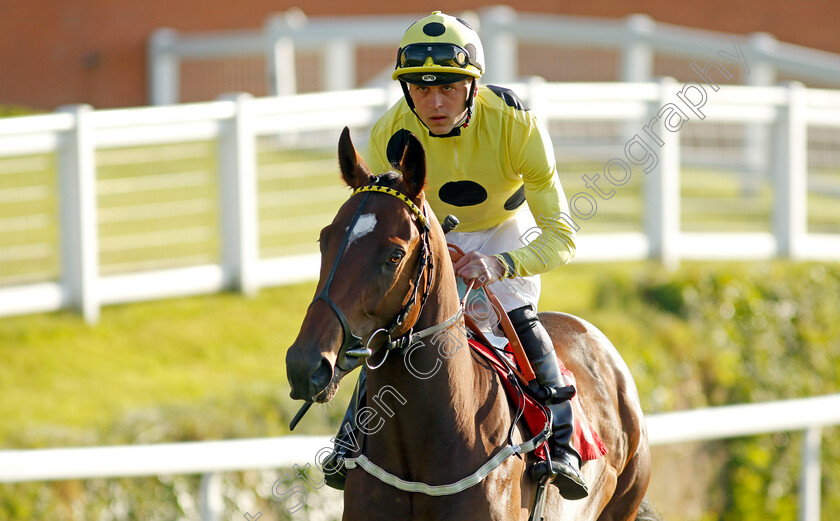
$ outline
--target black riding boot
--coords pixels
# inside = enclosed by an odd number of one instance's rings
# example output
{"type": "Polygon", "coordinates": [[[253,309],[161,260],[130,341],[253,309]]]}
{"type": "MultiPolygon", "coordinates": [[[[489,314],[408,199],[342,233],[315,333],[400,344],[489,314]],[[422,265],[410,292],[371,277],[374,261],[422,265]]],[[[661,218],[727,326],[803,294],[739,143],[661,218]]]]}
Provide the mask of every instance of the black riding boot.
{"type": "Polygon", "coordinates": [[[572,386],[564,387],[559,365],[551,339],[538,317],[534,308],[530,305],[510,311],[508,314],[536,375],[537,382],[544,394],[545,403],[552,414],[552,433],[549,443],[552,474],[557,474],[552,483],[557,486],[561,495],[568,500],[582,499],[588,495],[588,488],[580,472],[581,458],[571,443],[573,432],[573,416],[570,398],[575,394],[572,386]]]}
{"type": "Polygon", "coordinates": [[[359,441],[359,432],[355,424],[355,417],[361,403],[364,399],[366,390],[366,372],[364,366],[360,371],[355,389],[337,434],[334,439],[335,441],[333,450],[323,463],[322,468],[324,472],[326,485],[338,490],[344,490],[347,471],[344,465],[344,458],[359,441]]]}

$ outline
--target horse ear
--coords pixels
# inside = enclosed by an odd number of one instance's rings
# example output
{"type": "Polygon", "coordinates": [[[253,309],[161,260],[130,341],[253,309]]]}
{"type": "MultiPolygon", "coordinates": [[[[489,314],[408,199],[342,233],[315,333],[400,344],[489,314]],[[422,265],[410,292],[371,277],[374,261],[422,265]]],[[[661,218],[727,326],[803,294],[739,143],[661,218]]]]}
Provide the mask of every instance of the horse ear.
{"type": "Polygon", "coordinates": [[[361,156],[357,153],[351,140],[349,128],[345,127],[342,132],[339,140],[338,151],[338,158],[342,177],[348,186],[354,190],[370,182],[372,178],[368,167],[361,156]]]}
{"type": "Polygon", "coordinates": [[[416,198],[425,187],[426,179],[426,164],[425,153],[422,145],[418,138],[413,134],[409,133],[402,157],[400,161],[399,168],[406,186],[408,194],[411,198],[416,198]]]}

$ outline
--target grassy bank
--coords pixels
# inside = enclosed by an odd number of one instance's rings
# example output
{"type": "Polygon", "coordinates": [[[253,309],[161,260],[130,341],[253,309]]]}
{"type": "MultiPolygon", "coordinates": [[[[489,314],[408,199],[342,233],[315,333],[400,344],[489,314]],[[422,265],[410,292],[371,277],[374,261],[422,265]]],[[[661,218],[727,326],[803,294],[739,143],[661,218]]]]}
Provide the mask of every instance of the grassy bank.
{"type": "MultiPolygon", "coordinates": [[[[282,435],[299,404],[289,401],[284,365],[285,349],[293,341],[315,286],[310,283],[264,290],[255,299],[226,294],[104,308],[100,323],[91,327],[69,313],[0,319],[0,445],[5,448],[141,443],[282,435]]],[[[592,321],[612,339],[634,373],[647,412],[808,396],[840,391],[840,324],[835,318],[840,305],[840,269],[839,265],[777,263],[685,264],[675,273],[666,273],[657,264],[641,263],[571,265],[544,277],[541,308],[568,311],[592,321]]],[[[704,519],[795,519],[799,452],[798,433],[715,443],[697,450],[698,456],[715,462],[709,491],[701,491],[704,519]]],[[[80,482],[0,486],[0,519],[142,519],[189,515],[180,497],[197,486],[193,477],[80,482]],[[126,518],[111,512],[114,494],[124,498],[133,513],[126,518]],[[73,515],[72,502],[82,503],[83,518],[73,515]]],[[[837,428],[825,430],[823,445],[823,511],[830,519],[840,515],[840,441],[837,428]]],[[[337,425],[350,391],[347,385],[333,405],[314,407],[299,428],[303,433],[331,433],[337,425]]],[[[233,501],[244,487],[255,500],[267,501],[253,490],[271,477],[246,473],[227,480],[231,513],[247,508],[233,501]]]]}
{"type": "MultiPolygon", "coordinates": [[[[123,435],[109,431],[113,424],[137,411],[164,407],[181,409],[200,408],[204,414],[219,406],[227,414],[236,411],[235,403],[271,396],[276,403],[262,411],[266,413],[289,402],[284,364],[285,350],[294,338],[306,307],[300,304],[311,298],[312,284],[265,290],[255,299],[246,299],[237,295],[225,294],[104,308],[100,323],[91,327],[70,313],[8,318],[0,321],[0,349],[4,363],[0,368],[0,391],[4,398],[0,404],[0,437],[5,447],[29,447],[62,442],[51,438],[62,432],[72,442],[76,431],[80,441],[109,444],[126,442],[123,435]]],[[[241,433],[235,421],[208,422],[207,431],[192,433],[199,439],[247,434],[273,435],[279,433],[277,413],[274,422],[266,421],[264,433],[255,428],[241,433]]],[[[185,439],[189,433],[177,433],[172,438],[185,439]]]]}

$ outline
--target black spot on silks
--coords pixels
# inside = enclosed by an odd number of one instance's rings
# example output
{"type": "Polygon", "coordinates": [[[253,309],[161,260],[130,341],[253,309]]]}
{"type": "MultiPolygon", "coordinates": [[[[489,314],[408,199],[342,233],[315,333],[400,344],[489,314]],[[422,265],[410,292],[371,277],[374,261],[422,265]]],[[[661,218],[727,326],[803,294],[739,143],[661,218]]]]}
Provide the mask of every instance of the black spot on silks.
{"type": "Polygon", "coordinates": [[[487,192],[485,188],[476,182],[466,180],[462,181],[447,182],[439,189],[439,196],[442,201],[451,205],[461,207],[478,205],[487,199],[487,192]]]}
{"type": "Polygon", "coordinates": [[[493,85],[488,85],[489,89],[503,100],[509,106],[519,110],[528,111],[529,109],[519,97],[517,94],[510,89],[493,85]]]}
{"type": "Polygon", "coordinates": [[[525,189],[524,184],[514,193],[510,196],[504,204],[504,209],[510,211],[514,210],[523,205],[526,199],[525,196],[525,189]]]}
{"type": "Polygon", "coordinates": [[[400,163],[411,132],[405,129],[400,129],[392,135],[388,142],[386,149],[386,155],[389,162],[393,168],[398,169],[400,163]]]}

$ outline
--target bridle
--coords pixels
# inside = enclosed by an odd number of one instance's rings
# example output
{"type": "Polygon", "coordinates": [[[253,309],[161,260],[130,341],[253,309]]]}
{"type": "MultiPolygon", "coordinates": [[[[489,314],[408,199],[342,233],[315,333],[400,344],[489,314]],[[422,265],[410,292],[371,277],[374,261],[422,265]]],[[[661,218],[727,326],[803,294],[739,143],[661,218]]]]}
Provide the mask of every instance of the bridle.
{"type": "MultiPolygon", "coordinates": [[[[393,350],[404,350],[425,337],[430,336],[459,322],[464,311],[464,302],[453,316],[440,323],[415,333],[412,326],[397,339],[392,340],[391,336],[403,323],[415,303],[421,280],[427,272],[426,283],[419,305],[418,320],[432,286],[433,265],[429,239],[430,231],[429,221],[419,207],[397,190],[379,185],[382,176],[378,176],[373,185],[367,185],[356,189],[352,195],[364,193],[365,197],[358,208],[345,235],[324,287],[309,305],[319,300],[325,301],[337,316],[342,326],[343,338],[336,365],[345,372],[354,369],[357,364],[347,368],[340,365],[344,358],[364,359],[368,369],[376,369],[386,362],[388,353],[393,350]],[[339,263],[349,241],[350,236],[372,192],[384,193],[398,198],[404,202],[416,217],[422,235],[420,255],[417,274],[414,280],[413,295],[403,307],[389,326],[378,329],[372,333],[366,346],[362,347],[362,339],[353,333],[344,314],[329,296],[329,290],[339,263]],[[367,360],[373,353],[369,346],[373,338],[380,332],[386,333],[389,341],[385,345],[385,357],[376,367],[368,365],[367,360]]],[[[381,481],[401,490],[435,496],[440,496],[456,494],[477,484],[513,454],[519,455],[530,452],[545,442],[551,434],[551,420],[548,414],[546,424],[542,431],[526,442],[517,445],[511,442],[470,475],[454,483],[443,485],[431,485],[421,482],[407,481],[387,472],[373,463],[363,453],[355,458],[343,458],[346,469],[352,469],[358,466],[381,481]]]]}
{"type": "Polygon", "coordinates": [[[374,369],[380,366],[387,358],[388,352],[395,349],[405,349],[418,340],[450,326],[460,318],[461,311],[447,321],[417,333],[413,333],[413,325],[406,333],[393,340],[392,335],[402,326],[412,308],[417,302],[417,296],[424,274],[426,281],[419,305],[419,316],[430,293],[434,271],[429,239],[430,231],[429,221],[424,212],[406,196],[393,188],[379,185],[382,176],[377,176],[373,184],[357,188],[350,197],[364,193],[364,198],[355,213],[340,245],[338,254],[322,289],[312,301],[310,306],[320,299],[326,302],[336,315],[342,327],[342,343],[338,353],[336,367],[348,372],[356,367],[359,363],[341,365],[348,358],[359,360],[364,359],[367,366],[367,359],[373,355],[370,345],[372,340],[380,333],[386,334],[389,340],[385,345],[385,356],[380,364],[367,367],[374,369]],[[370,336],[366,345],[362,346],[362,338],[354,334],[345,315],[328,294],[339,264],[348,244],[350,236],[370,196],[374,192],[383,193],[396,197],[406,204],[416,218],[421,235],[421,249],[416,276],[413,281],[413,294],[389,325],[375,330],[370,336]]]}

